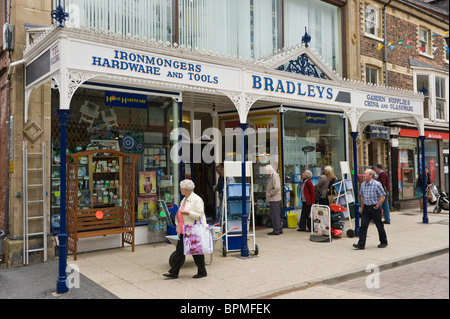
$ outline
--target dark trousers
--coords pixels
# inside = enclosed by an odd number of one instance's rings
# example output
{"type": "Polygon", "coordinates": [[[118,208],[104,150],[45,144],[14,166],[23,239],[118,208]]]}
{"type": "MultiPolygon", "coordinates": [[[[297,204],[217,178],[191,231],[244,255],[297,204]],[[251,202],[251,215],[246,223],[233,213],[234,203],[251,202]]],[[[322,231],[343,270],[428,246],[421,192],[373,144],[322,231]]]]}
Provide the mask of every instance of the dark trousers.
{"type": "MultiPolygon", "coordinates": [[[[185,257],[183,247],[183,241],[184,235],[180,233],[178,242],[176,248],[175,255],[173,261],[173,265],[169,272],[170,273],[174,275],[178,276],[179,272],[185,261],[185,257]]],[[[200,275],[207,275],[207,272],[205,266],[205,262],[204,255],[193,255],[193,257],[194,261],[198,268],[198,270],[197,274],[200,275]]]]}
{"type": "Polygon", "coordinates": [[[359,240],[358,244],[363,247],[365,247],[368,227],[371,220],[373,220],[378,230],[379,238],[381,244],[387,244],[387,237],[381,217],[382,213],[382,208],[375,209],[374,206],[376,205],[364,205],[362,214],[360,231],[359,236],[359,240]]]}
{"type": "Polygon", "coordinates": [[[281,226],[281,201],[277,201],[273,202],[269,202],[270,206],[271,214],[271,219],[274,233],[282,233],[283,231],[282,227],[281,226]]]}
{"type": "Polygon", "coordinates": [[[306,202],[302,202],[302,207],[301,214],[299,222],[298,228],[302,230],[306,230],[310,231],[311,225],[311,219],[310,215],[311,211],[311,205],[307,205],[307,203],[306,202]]]}

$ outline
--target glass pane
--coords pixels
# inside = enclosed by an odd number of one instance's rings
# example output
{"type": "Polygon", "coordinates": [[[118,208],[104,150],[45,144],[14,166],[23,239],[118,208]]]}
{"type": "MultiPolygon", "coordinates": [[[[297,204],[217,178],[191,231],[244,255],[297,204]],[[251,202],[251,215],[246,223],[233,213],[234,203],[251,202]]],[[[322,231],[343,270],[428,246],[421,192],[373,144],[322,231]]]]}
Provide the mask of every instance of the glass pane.
{"type": "Polygon", "coordinates": [[[180,0],[179,4],[180,44],[196,48],[226,53],[246,58],[258,58],[272,53],[277,47],[278,26],[277,17],[278,19],[276,0],[180,0]]]}
{"type": "Polygon", "coordinates": [[[341,24],[341,9],[332,5],[316,0],[285,0],[284,14],[285,26],[285,47],[291,47],[302,43],[302,37],[305,32],[305,27],[308,27],[308,32],[311,36],[311,41],[310,46],[314,48],[329,65],[339,73],[342,73],[341,24]]]}
{"type": "Polygon", "coordinates": [[[436,119],[441,119],[441,120],[445,119],[444,108],[445,110],[445,100],[437,99],[436,102],[436,119]]]}
{"type": "MultiPolygon", "coordinates": [[[[154,0],[150,1],[146,0],[61,0],[61,4],[69,14],[69,19],[66,23],[67,26],[76,27],[84,26],[87,27],[93,27],[107,31],[111,30],[116,33],[120,32],[125,35],[144,37],[152,39],[172,42],[172,0],[154,0]]],[[[53,6],[55,9],[58,4],[58,0],[53,0],[53,6]]]]}

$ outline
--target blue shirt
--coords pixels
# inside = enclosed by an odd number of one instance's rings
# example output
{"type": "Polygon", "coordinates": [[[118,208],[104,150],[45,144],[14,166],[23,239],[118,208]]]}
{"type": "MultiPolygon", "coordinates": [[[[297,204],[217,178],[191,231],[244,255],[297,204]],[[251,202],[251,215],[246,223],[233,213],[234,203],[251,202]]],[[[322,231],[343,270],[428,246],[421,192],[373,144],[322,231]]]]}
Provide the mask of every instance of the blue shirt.
{"type": "Polygon", "coordinates": [[[376,181],[373,178],[369,183],[365,182],[362,183],[360,193],[362,197],[363,195],[363,204],[366,205],[376,205],[381,197],[386,195],[386,194],[381,183],[376,181]]]}

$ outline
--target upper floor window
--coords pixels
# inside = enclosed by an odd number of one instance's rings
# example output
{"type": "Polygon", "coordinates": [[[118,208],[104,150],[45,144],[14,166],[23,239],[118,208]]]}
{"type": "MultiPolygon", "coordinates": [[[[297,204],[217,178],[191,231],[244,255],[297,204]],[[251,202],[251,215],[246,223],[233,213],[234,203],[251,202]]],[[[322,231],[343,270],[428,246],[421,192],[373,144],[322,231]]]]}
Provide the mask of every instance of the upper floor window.
{"type": "Polygon", "coordinates": [[[373,67],[367,66],[366,69],[366,83],[368,83],[378,85],[379,83],[378,73],[378,69],[373,67]]]}
{"type": "Polygon", "coordinates": [[[271,54],[278,48],[278,6],[276,0],[179,0],[179,40],[182,45],[234,55],[246,58],[258,58],[271,54]]]}
{"type": "Polygon", "coordinates": [[[370,35],[377,37],[379,36],[379,26],[380,22],[379,15],[379,9],[377,6],[373,5],[367,5],[365,9],[365,34],[370,35]]]}
{"type": "Polygon", "coordinates": [[[445,78],[436,76],[435,80],[436,100],[436,119],[441,120],[445,120],[446,93],[445,84],[445,78]]]}
{"type": "Polygon", "coordinates": [[[418,40],[419,49],[420,49],[422,53],[429,54],[430,52],[430,31],[426,29],[422,28],[419,28],[419,42],[418,40]]]}
{"type": "Polygon", "coordinates": [[[424,102],[424,118],[430,118],[430,114],[429,109],[430,101],[429,88],[430,90],[429,76],[427,75],[417,75],[417,79],[416,81],[417,85],[416,87],[417,91],[423,93],[425,97],[424,102]]]}
{"type": "MultiPolygon", "coordinates": [[[[142,38],[152,39],[172,42],[172,0],[110,0],[106,1],[98,0],[61,0],[61,4],[65,10],[69,15],[69,19],[66,23],[67,26],[78,27],[82,26],[89,27],[93,27],[107,31],[119,32],[125,35],[138,36],[142,38]]],[[[53,7],[56,8],[58,4],[58,0],[53,0],[53,7]]]]}
{"type": "Polygon", "coordinates": [[[301,44],[303,35],[305,34],[305,26],[311,37],[310,47],[314,48],[322,58],[328,65],[342,75],[342,46],[341,9],[337,7],[319,0],[284,0],[284,30],[285,47],[289,47],[301,44]]]}

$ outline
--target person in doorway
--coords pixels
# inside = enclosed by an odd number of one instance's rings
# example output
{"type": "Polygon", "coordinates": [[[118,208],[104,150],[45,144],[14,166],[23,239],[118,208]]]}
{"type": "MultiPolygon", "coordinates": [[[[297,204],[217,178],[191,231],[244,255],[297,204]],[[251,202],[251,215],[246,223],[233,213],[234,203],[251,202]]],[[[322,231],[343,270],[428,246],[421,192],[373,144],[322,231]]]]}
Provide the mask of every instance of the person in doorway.
{"type": "Polygon", "coordinates": [[[223,199],[224,179],[224,169],[222,164],[218,164],[216,167],[216,172],[217,172],[219,176],[217,184],[214,186],[213,190],[217,192],[218,193],[219,203],[217,210],[216,219],[216,223],[218,223],[222,224],[222,220],[221,219],[222,215],[223,203],[223,199]]]}
{"type": "Polygon", "coordinates": [[[382,166],[381,164],[377,164],[374,168],[378,176],[378,181],[381,183],[386,194],[386,198],[383,203],[381,207],[382,209],[384,220],[384,224],[390,224],[391,221],[390,216],[389,198],[390,186],[389,178],[388,174],[384,171],[382,166]]]}
{"type": "Polygon", "coordinates": [[[315,203],[317,203],[321,205],[328,205],[327,191],[329,183],[325,173],[333,171],[332,170],[331,166],[327,166],[323,168],[323,175],[320,176],[318,181],[314,188],[315,188],[315,203]]]}
{"type": "Polygon", "coordinates": [[[361,185],[360,195],[361,196],[362,217],[358,244],[353,244],[353,247],[360,250],[365,249],[366,240],[368,227],[372,219],[377,227],[380,243],[377,248],[384,248],[388,246],[387,236],[381,218],[381,206],[386,196],[386,194],[381,184],[373,179],[375,175],[375,171],[369,169],[364,172],[364,181],[361,185]]]}
{"type": "Polygon", "coordinates": [[[325,176],[326,176],[328,182],[327,187],[327,205],[334,204],[336,203],[332,202],[330,203],[328,199],[329,197],[330,196],[334,194],[333,189],[333,184],[337,183],[338,181],[337,177],[336,176],[332,171],[328,171],[325,176]]]}
{"type": "MultiPolygon", "coordinates": [[[[177,231],[179,238],[176,248],[173,265],[171,269],[166,273],[163,274],[164,277],[171,278],[178,278],[179,272],[185,261],[184,248],[183,250],[184,225],[192,225],[197,221],[206,224],[206,217],[204,211],[204,203],[201,197],[194,193],[195,185],[191,180],[186,179],[180,182],[180,192],[184,197],[180,204],[180,208],[176,216],[175,222],[177,231]]],[[[193,278],[200,278],[208,276],[205,266],[205,262],[204,255],[193,255],[194,261],[198,268],[197,273],[193,278]]]]}
{"type": "Polygon", "coordinates": [[[281,188],[280,177],[270,164],[265,166],[266,173],[269,177],[266,189],[266,202],[269,202],[270,206],[271,216],[273,231],[268,233],[270,235],[279,235],[283,233],[283,229],[281,223],[281,188]]]}
{"type": "Polygon", "coordinates": [[[311,207],[315,202],[315,192],[314,187],[311,180],[312,174],[311,170],[305,170],[302,174],[302,182],[300,191],[301,195],[302,207],[301,214],[297,231],[310,231],[311,225],[311,219],[310,217],[311,207]]]}

